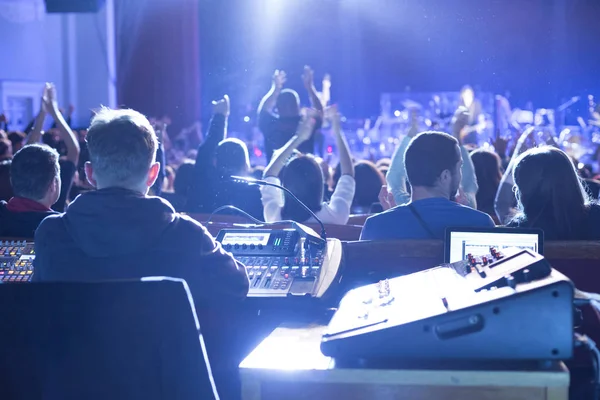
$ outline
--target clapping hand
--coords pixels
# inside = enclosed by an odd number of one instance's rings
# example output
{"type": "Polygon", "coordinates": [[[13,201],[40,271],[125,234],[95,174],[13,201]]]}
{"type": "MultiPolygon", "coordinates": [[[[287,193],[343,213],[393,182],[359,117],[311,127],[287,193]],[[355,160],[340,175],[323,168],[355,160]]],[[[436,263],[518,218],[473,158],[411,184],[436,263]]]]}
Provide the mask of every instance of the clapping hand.
{"type": "Polygon", "coordinates": [[[217,114],[221,114],[225,116],[226,117],[228,117],[230,112],[230,101],[228,95],[224,95],[222,99],[217,101],[213,101],[212,103],[213,111],[213,115],[217,114]]]}
{"type": "Polygon", "coordinates": [[[56,90],[54,84],[50,83],[46,83],[44,90],[42,99],[43,109],[47,112],[54,115],[60,112],[58,106],[56,90]]]}
{"type": "Polygon", "coordinates": [[[274,72],[273,79],[273,85],[276,89],[281,90],[283,87],[286,81],[286,73],[283,71],[277,70],[274,72]]]}

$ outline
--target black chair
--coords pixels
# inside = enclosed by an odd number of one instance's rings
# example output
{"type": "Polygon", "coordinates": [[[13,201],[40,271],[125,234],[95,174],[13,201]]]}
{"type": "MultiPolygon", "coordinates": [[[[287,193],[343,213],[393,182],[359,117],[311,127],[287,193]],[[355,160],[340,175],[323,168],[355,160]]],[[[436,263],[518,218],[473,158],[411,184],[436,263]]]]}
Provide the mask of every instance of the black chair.
{"type": "Polygon", "coordinates": [[[185,281],[169,278],[145,278],[140,281],[105,282],[95,283],[52,283],[6,284],[0,286],[0,399],[145,399],[218,399],[192,299],[185,281]]]}

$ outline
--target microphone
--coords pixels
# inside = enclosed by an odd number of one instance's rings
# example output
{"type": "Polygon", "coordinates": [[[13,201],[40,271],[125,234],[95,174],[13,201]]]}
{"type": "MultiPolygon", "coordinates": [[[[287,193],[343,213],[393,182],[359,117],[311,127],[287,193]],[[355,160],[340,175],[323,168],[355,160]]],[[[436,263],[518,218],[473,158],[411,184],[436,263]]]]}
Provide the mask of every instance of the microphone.
{"type": "MultiPolygon", "coordinates": [[[[260,186],[269,186],[277,188],[284,191],[287,194],[298,204],[303,208],[317,221],[321,228],[320,239],[318,244],[325,247],[327,238],[326,237],[326,231],[324,225],[314,212],[300,200],[288,189],[283,186],[275,184],[262,180],[247,177],[237,176],[232,175],[231,178],[234,182],[260,186]]],[[[296,223],[298,227],[304,231],[305,233],[310,234],[305,230],[310,228],[304,228],[301,224],[296,223]]],[[[312,233],[310,236],[314,236],[312,233]]]]}

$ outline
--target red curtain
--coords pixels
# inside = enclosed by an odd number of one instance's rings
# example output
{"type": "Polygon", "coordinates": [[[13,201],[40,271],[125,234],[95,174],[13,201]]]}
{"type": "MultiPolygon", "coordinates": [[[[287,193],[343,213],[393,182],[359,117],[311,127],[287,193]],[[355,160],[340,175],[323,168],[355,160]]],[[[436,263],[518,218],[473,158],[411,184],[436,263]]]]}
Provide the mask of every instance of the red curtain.
{"type": "Polygon", "coordinates": [[[172,132],[178,132],[179,128],[190,125],[200,119],[199,19],[198,0],[118,0],[116,6],[118,98],[119,105],[137,110],[151,117],[170,116],[173,122],[172,132]]]}

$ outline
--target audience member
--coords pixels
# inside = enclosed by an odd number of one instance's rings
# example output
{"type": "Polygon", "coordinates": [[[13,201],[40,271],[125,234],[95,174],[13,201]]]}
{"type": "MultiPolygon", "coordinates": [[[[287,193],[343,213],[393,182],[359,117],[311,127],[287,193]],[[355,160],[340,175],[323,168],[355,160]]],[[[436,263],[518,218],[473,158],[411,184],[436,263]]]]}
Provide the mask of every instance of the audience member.
{"type": "Polygon", "coordinates": [[[185,279],[189,285],[199,313],[209,356],[216,377],[224,366],[220,351],[232,345],[230,340],[220,343],[226,336],[206,318],[214,313],[221,316],[224,323],[234,320],[240,301],[246,297],[249,285],[245,267],[239,263],[216,242],[203,226],[191,218],[178,213],[162,198],[146,196],[159,174],[160,165],[155,161],[158,144],[154,130],[146,118],[136,111],[102,109],[92,120],[87,137],[90,160],[85,166],[88,179],[97,190],[83,194],[73,201],[64,214],[50,216],[42,222],[35,234],[35,281],[86,281],[132,279],[148,276],[171,276],[185,279]]]}
{"type": "MultiPolygon", "coordinates": [[[[290,89],[282,89],[287,79],[285,72],[276,70],[273,77],[272,89],[263,97],[258,108],[259,118],[259,129],[263,132],[267,162],[269,163],[275,150],[281,148],[296,134],[300,122],[302,118],[298,93],[290,89]]],[[[309,95],[312,107],[320,113],[323,113],[323,106],[314,85],[314,74],[311,68],[307,66],[304,68],[303,81],[304,85],[309,95]]],[[[321,116],[319,116],[311,134],[298,149],[304,153],[314,153],[314,132],[320,128],[321,122],[321,116]]]]}
{"type": "Polygon", "coordinates": [[[582,183],[570,158],[561,150],[550,147],[542,147],[529,150],[522,154],[515,163],[513,174],[516,190],[516,196],[518,203],[518,213],[507,226],[542,228],[546,240],[600,240],[600,207],[597,202],[591,200],[582,183]]]}
{"type": "Polygon", "coordinates": [[[476,195],[477,209],[489,215],[498,224],[500,224],[494,209],[494,202],[503,174],[500,157],[496,154],[490,151],[481,149],[472,152],[470,156],[474,166],[478,184],[478,190],[476,195]]]}
{"type": "MultiPolygon", "coordinates": [[[[462,160],[461,179],[459,185],[462,203],[472,208],[477,208],[476,203],[476,195],[478,188],[474,167],[469,155],[469,152],[465,146],[460,145],[460,141],[461,133],[468,122],[468,114],[460,107],[454,115],[452,127],[453,131],[453,135],[458,142],[462,160]]],[[[393,156],[386,178],[388,188],[393,195],[395,204],[400,205],[410,202],[410,194],[406,184],[407,180],[404,157],[407,148],[412,139],[418,132],[414,119],[413,124],[409,130],[407,135],[401,141],[393,156]]],[[[453,192],[450,196],[451,200],[457,200],[457,192],[453,192]]],[[[435,152],[432,156],[435,158],[435,152]]]]}
{"type": "Polygon", "coordinates": [[[176,211],[182,212],[187,210],[188,198],[190,191],[194,181],[195,174],[194,172],[196,163],[189,161],[180,165],[175,174],[173,185],[173,192],[162,192],[160,196],[169,202],[176,211]]]}
{"type": "Polygon", "coordinates": [[[64,211],[74,178],[79,159],[80,151],[79,143],[77,138],[62,115],[58,107],[56,90],[53,84],[46,83],[42,99],[42,106],[34,123],[33,129],[27,140],[26,144],[30,144],[39,143],[42,138],[44,142],[57,149],[61,157],[59,161],[60,165],[61,183],[60,196],[57,201],[52,207],[53,210],[61,212],[64,211]],[[42,132],[46,114],[50,114],[57,126],[57,135],[55,139],[53,132],[49,135],[42,132]],[[61,145],[64,146],[61,152],[61,145]]]}
{"type": "Polygon", "coordinates": [[[226,127],[230,110],[229,99],[226,95],[222,100],[213,103],[213,116],[206,139],[198,148],[195,169],[195,174],[188,198],[187,210],[191,212],[211,213],[220,206],[231,205],[239,208],[258,219],[262,218],[262,204],[260,200],[260,192],[258,188],[235,182],[231,179],[231,175],[249,176],[249,160],[247,148],[244,143],[238,140],[226,139],[226,127]]]}
{"type": "Polygon", "coordinates": [[[11,164],[10,173],[10,179],[14,195],[8,202],[0,201],[0,236],[32,239],[38,226],[45,217],[57,213],[50,208],[59,197],[61,188],[59,158],[58,153],[53,149],[45,145],[34,144],[24,147],[15,154],[11,164]]]}
{"type": "Polygon", "coordinates": [[[385,183],[385,178],[372,162],[363,160],[355,164],[354,169],[355,172],[356,188],[351,211],[354,214],[368,214],[373,212],[371,209],[379,203],[378,196],[381,188],[385,183]]]}
{"type": "Polygon", "coordinates": [[[8,133],[7,137],[10,141],[12,146],[12,152],[15,153],[20,150],[23,146],[26,138],[26,136],[23,132],[13,131],[8,133]]]}
{"type": "MultiPolygon", "coordinates": [[[[292,153],[312,134],[316,122],[314,116],[307,116],[302,122],[297,133],[282,149],[278,150],[264,172],[265,180],[278,185],[282,184],[313,211],[322,222],[333,224],[346,224],[350,214],[350,208],[355,192],[354,170],[349,150],[341,129],[340,115],[334,107],[330,112],[339,155],[342,175],[328,203],[323,202],[323,192],[325,184],[321,168],[313,156],[309,155],[300,155],[287,162],[292,153]],[[282,172],[280,182],[279,174],[282,172]]],[[[293,220],[299,222],[305,222],[311,219],[310,214],[295,202],[285,198],[284,192],[277,188],[266,186],[261,187],[265,221],[272,222],[283,220],[293,220]]]]}
{"type": "Polygon", "coordinates": [[[449,200],[458,191],[462,176],[463,161],[459,144],[455,138],[447,134],[439,132],[424,132],[414,137],[408,145],[404,158],[404,167],[412,189],[410,201],[367,219],[361,233],[361,240],[414,239],[432,239],[443,240],[446,227],[494,227],[494,222],[488,215],[449,200]]]}

